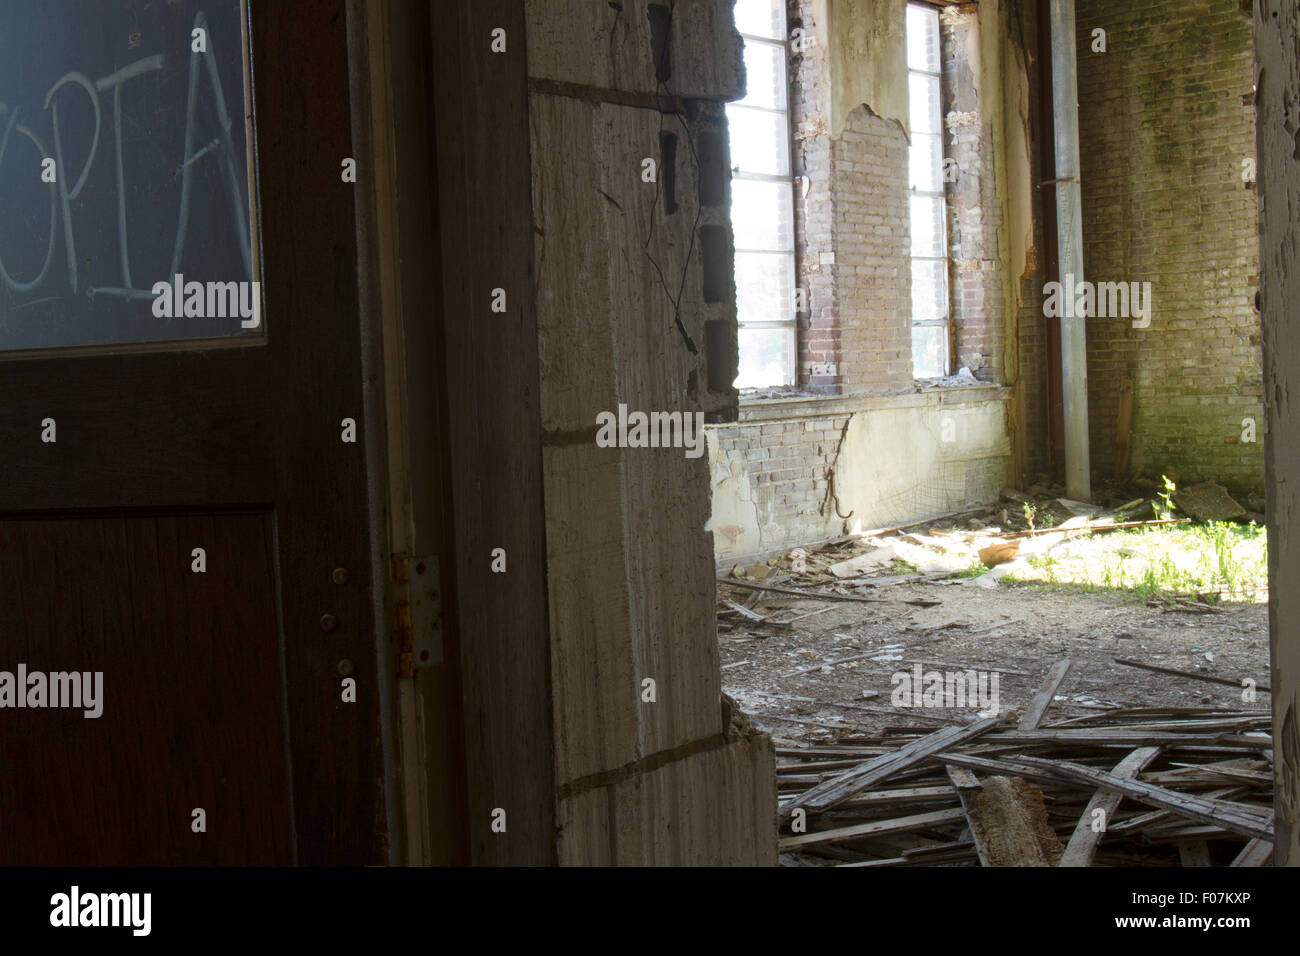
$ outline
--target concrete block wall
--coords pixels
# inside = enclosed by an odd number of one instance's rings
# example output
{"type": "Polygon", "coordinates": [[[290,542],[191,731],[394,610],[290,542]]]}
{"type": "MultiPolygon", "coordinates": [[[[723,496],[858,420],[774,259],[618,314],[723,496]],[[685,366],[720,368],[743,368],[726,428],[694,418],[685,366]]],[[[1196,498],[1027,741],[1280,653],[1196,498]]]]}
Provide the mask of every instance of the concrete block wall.
{"type": "Polygon", "coordinates": [[[1153,475],[1178,472],[1182,480],[1216,479],[1236,491],[1261,493],[1264,479],[1260,323],[1253,301],[1260,284],[1255,186],[1243,182],[1243,160],[1255,158],[1254,72],[1251,21],[1237,0],[1078,0],[1078,78],[1086,272],[1090,281],[1151,281],[1155,303],[1149,328],[1135,328],[1126,319],[1098,318],[1089,321],[1089,395],[1093,468],[1108,475],[1113,470],[1118,398],[1125,377],[1136,383],[1131,465],[1153,475]],[[1257,442],[1242,443],[1243,418],[1256,422],[1257,442]],[[1094,29],[1106,30],[1107,53],[1092,52],[1094,29]]]}
{"type": "Polygon", "coordinates": [[[564,862],[772,864],[776,857],[774,756],[766,736],[724,734],[716,634],[706,457],[690,458],[682,448],[598,448],[595,416],[625,403],[630,410],[703,412],[713,420],[734,417],[735,311],[734,296],[706,296],[706,268],[732,273],[730,232],[722,103],[741,94],[743,70],[729,0],[676,4],[665,61],[657,55],[652,26],[667,24],[668,5],[629,0],[613,6],[588,0],[532,0],[527,4],[536,291],[542,388],[543,450],[560,859],[564,862]],[[642,161],[649,156],[660,163],[658,183],[642,182],[642,161]],[[697,351],[693,355],[677,328],[675,297],[684,275],[679,316],[697,351]],[[675,164],[661,148],[664,132],[678,136],[675,164]],[[654,681],[655,702],[643,700],[646,679],[654,681]],[[701,175],[713,178],[701,209],[701,175]],[[656,76],[656,64],[668,63],[668,76],[656,76]]]}

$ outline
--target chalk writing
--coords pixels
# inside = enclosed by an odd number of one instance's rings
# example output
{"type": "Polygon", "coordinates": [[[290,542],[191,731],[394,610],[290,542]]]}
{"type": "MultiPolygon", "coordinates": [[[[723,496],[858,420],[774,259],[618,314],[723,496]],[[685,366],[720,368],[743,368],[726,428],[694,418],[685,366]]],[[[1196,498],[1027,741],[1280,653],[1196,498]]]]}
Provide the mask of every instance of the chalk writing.
{"type": "Polygon", "coordinates": [[[154,21],[114,33],[117,16],[110,10],[99,39],[85,41],[84,5],[75,0],[51,0],[48,6],[69,14],[62,19],[0,12],[0,349],[177,338],[239,333],[238,315],[159,321],[151,307],[155,285],[183,272],[223,283],[257,279],[249,209],[250,162],[243,106],[246,101],[242,4],[235,0],[209,0],[203,8],[173,3],[155,13],[154,21]],[[66,69],[40,89],[32,86],[30,64],[50,62],[60,51],[85,58],[80,69],[66,69]],[[52,157],[55,175],[44,180],[41,173],[52,157]],[[86,69],[84,62],[112,65],[111,69],[86,69]],[[191,43],[193,32],[201,31],[206,43],[191,43]],[[233,102],[227,95],[227,84],[239,88],[233,102]]]}

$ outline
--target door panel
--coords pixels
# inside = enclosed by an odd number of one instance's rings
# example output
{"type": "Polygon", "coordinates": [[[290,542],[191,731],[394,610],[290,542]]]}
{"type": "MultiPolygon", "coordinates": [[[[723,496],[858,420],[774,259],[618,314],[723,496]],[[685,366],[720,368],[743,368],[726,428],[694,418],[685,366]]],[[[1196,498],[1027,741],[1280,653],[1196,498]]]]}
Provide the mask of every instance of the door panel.
{"type": "MultiPolygon", "coordinates": [[[[0,351],[0,670],[104,671],[105,716],[92,720],[66,709],[0,710],[0,863],[384,863],[388,842],[372,552],[386,553],[370,527],[363,383],[378,374],[362,367],[354,185],[341,182],[340,161],[353,155],[345,3],[339,0],[300,4],[253,2],[248,7],[255,170],[251,246],[261,283],[263,323],[255,333],[194,341],[0,351]],[[207,809],[207,833],[190,831],[193,808],[207,809]],[[192,571],[192,550],[206,547],[207,571],[192,571]],[[344,678],[355,682],[354,699],[344,699],[344,678]]],[[[158,168],[191,168],[208,185],[211,215],[190,222],[181,272],[206,281],[242,281],[247,274],[242,255],[231,254],[227,147],[186,135],[186,110],[146,110],[136,135],[166,154],[158,168]]],[[[165,236],[152,260],[163,261],[176,233],[176,180],[149,174],[125,186],[158,197],[157,221],[131,208],[132,285],[139,288],[156,277],[135,272],[135,237],[155,228],[165,236]]],[[[77,246],[99,258],[61,280],[60,302],[31,308],[75,309],[117,249],[112,228],[77,246]]],[[[143,51],[164,56],[166,73],[188,84],[192,59],[186,31],[169,27],[153,38],[163,49],[122,50],[102,62],[119,68],[143,51]]],[[[187,23],[227,2],[110,3],[81,8],[106,12],[115,25],[136,9],[163,8],[187,23]]],[[[102,144],[87,180],[108,191],[95,200],[105,210],[114,205],[114,151],[102,144]]],[[[31,298],[0,283],[0,316],[25,316],[31,298]]],[[[28,102],[20,123],[54,122],[28,102]]],[[[197,110],[213,109],[207,86],[201,86],[197,110]]],[[[238,123],[239,99],[231,87],[224,95],[238,123]]],[[[0,250],[14,223],[0,217],[0,250]]],[[[0,16],[18,8],[11,0],[0,0],[0,16]]],[[[0,60],[0,88],[13,70],[0,60]]],[[[211,40],[229,43],[229,24],[211,40]]],[[[91,29],[74,18],[67,30],[91,29]]]]}
{"type": "Polygon", "coordinates": [[[116,865],[289,863],[291,854],[281,655],[276,619],[271,516],[259,514],[125,516],[0,522],[0,605],[12,610],[4,622],[5,670],[24,662],[29,671],[101,673],[98,692],[80,708],[5,711],[5,769],[0,774],[0,855],[8,864],[61,865],[82,862],[91,846],[97,863],[116,865]],[[207,832],[193,831],[193,809],[205,811],[207,832]],[[202,547],[207,569],[197,574],[191,554],[202,547]]]}

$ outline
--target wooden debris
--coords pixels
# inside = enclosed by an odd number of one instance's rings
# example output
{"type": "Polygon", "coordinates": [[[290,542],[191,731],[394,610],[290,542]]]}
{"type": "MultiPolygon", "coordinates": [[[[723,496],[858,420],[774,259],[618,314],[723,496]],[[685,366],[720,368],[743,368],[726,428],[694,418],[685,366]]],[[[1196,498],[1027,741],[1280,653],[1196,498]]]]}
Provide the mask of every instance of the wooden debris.
{"type": "Polygon", "coordinates": [[[1234,867],[1258,867],[1267,865],[1273,854],[1273,843],[1256,838],[1248,842],[1230,865],[1234,867]]]}
{"type": "Polygon", "coordinates": [[[789,837],[781,839],[779,845],[781,851],[812,844],[857,838],[879,834],[923,828],[937,824],[950,822],[963,818],[963,810],[956,808],[882,821],[789,837]]]}
{"type": "MultiPolygon", "coordinates": [[[[995,718],[928,731],[891,727],[878,736],[857,736],[832,746],[781,747],[778,777],[784,853],[805,854],[841,865],[875,867],[941,865],[994,866],[1228,865],[1263,866],[1272,857],[1272,781],[1267,771],[1272,737],[1255,729],[1268,727],[1269,714],[1206,708],[1132,708],[1065,727],[1041,727],[1042,713],[1034,706],[1019,729],[998,728],[995,718]],[[801,832],[790,832],[792,820],[800,820],[801,832]],[[1112,755],[1116,747],[1125,748],[1121,760],[1112,755]]],[[[1052,670],[1034,700],[1057,688],[1067,672],[1062,660],[1052,670]]]]}
{"type": "MultiPolygon", "coordinates": [[[[946,727],[910,743],[896,751],[876,758],[804,793],[796,805],[812,812],[825,810],[845,800],[875,783],[963,741],[969,740],[991,729],[999,723],[998,717],[980,719],[969,725],[946,727]]],[[[790,810],[782,809],[782,816],[788,818],[790,810]]]]}
{"type": "Polygon", "coordinates": [[[805,599],[847,602],[870,603],[885,603],[882,599],[805,590],[794,588],[759,584],[746,579],[726,578],[717,578],[718,583],[746,589],[783,594],[805,599]]]}
{"type": "MultiPolygon", "coordinates": [[[[1155,672],[1215,683],[1241,689],[1243,685],[1240,679],[1235,680],[1221,677],[1145,663],[1131,659],[1116,657],[1113,662],[1123,665],[1155,672]]],[[[1267,682],[1261,683],[1257,681],[1255,689],[1260,692],[1271,693],[1267,682]]]]}
{"type": "Polygon", "coordinates": [[[1031,731],[1037,729],[1042,718],[1072,666],[1072,660],[1064,659],[1055,663],[1049,672],[1042,686],[1028,705],[1018,727],[1019,731],[1031,731]]]}
{"type": "MultiPolygon", "coordinates": [[[[1087,804],[1058,864],[1061,867],[1083,867],[1090,866],[1097,846],[1108,824],[1122,800],[1122,795],[1109,790],[1097,789],[1087,804]]],[[[1127,778],[1134,777],[1161,752],[1158,747],[1145,747],[1132,752],[1117,764],[1112,772],[1116,777],[1127,778]]]]}

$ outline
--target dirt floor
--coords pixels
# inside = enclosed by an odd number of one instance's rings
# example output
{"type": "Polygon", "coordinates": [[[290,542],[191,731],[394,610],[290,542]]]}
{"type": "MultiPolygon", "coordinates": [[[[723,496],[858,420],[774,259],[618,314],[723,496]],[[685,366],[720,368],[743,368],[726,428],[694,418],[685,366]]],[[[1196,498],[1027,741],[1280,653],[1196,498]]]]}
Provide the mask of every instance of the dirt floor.
{"type": "MultiPolygon", "coordinates": [[[[760,616],[792,624],[758,623],[723,604],[719,627],[724,689],[758,726],[781,740],[803,742],[834,740],[848,733],[878,733],[889,727],[930,728],[970,719],[973,708],[897,707],[891,700],[896,672],[912,672],[919,661],[924,672],[973,670],[997,673],[1001,712],[1023,709],[1054,663],[1066,657],[1075,662],[1049,710],[1053,719],[1095,714],[1111,708],[1164,706],[1256,710],[1268,708],[1267,692],[1246,703],[1241,688],[1143,670],[1114,663],[1116,657],[1228,679],[1238,685],[1246,677],[1268,688],[1267,604],[1221,603],[1212,609],[1135,601],[1113,593],[1077,593],[1004,582],[990,588],[969,577],[926,581],[882,576],[856,586],[836,586],[839,593],[871,597],[880,603],[837,603],[724,586],[719,593],[760,616]]],[[[808,590],[833,590],[824,584],[808,590]]]]}

